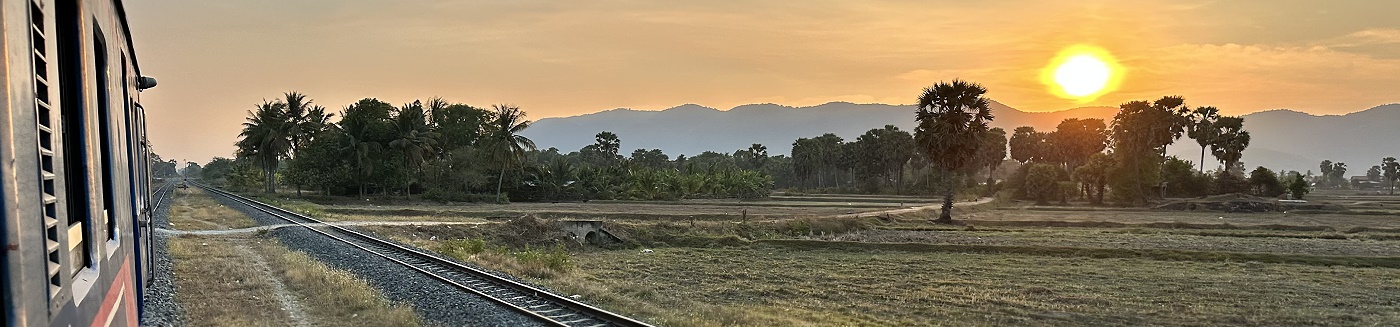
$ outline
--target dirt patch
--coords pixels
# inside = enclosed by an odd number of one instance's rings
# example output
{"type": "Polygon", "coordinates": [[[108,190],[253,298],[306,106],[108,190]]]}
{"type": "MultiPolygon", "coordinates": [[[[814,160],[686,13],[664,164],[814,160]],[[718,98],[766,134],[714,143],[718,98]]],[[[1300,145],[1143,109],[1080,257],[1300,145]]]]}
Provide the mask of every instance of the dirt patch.
{"type": "Polygon", "coordinates": [[[300,327],[312,325],[305,310],[298,299],[290,292],[280,278],[276,278],[263,255],[256,253],[245,244],[233,245],[232,249],[243,258],[245,263],[251,265],[250,268],[260,273],[259,277],[272,288],[272,294],[287,317],[289,325],[300,327]]]}

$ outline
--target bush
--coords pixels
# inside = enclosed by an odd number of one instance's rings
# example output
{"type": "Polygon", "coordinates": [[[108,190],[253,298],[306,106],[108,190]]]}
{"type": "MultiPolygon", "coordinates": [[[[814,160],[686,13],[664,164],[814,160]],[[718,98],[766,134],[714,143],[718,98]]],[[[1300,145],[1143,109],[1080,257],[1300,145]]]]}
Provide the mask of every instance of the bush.
{"type": "Polygon", "coordinates": [[[463,260],[474,255],[480,254],[486,251],[486,241],[478,239],[458,239],[456,240],[448,240],[440,243],[435,251],[442,254],[463,260]]]}
{"type": "Polygon", "coordinates": [[[557,272],[565,272],[573,267],[569,254],[565,248],[561,245],[556,245],[548,250],[538,249],[532,249],[528,246],[522,251],[513,254],[516,260],[529,270],[543,268],[557,272]]]}
{"type": "Polygon", "coordinates": [[[1079,184],[1068,181],[1059,181],[1057,183],[1059,191],[1060,204],[1067,204],[1068,198],[1082,198],[1084,194],[1081,191],[1079,184]]]}
{"type": "Polygon", "coordinates": [[[1208,195],[1211,188],[1211,178],[1207,175],[1197,172],[1195,167],[1191,162],[1174,157],[1170,157],[1167,161],[1163,163],[1162,172],[1162,177],[1165,182],[1165,192],[1167,197],[1198,197],[1208,195]]]}
{"type": "Polygon", "coordinates": [[[1273,171],[1261,166],[1252,171],[1248,181],[1251,188],[1256,195],[1267,197],[1278,197],[1288,191],[1284,185],[1273,171]]]}
{"type": "Polygon", "coordinates": [[[1244,193],[1248,193],[1250,188],[1249,182],[1243,177],[1227,171],[1222,171],[1215,177],[1215,193],[1218,194],[1244,193]]]}
{"type": "Polygon", "coordinates": [[[1301,174],[1294,173],[1291,181],[1289,182],[1288,189],[1293,199],[1303,199],[1304,195],[1310,192],[1310,187],[1308,183],[1301,174]]]}
{"type": "Polygon", "coordinates": [[[1057,166],[1045,164],[1032,164],[1027,172],[1025,180],[1025,190],[1028,195],[1035,200],[1038,205],[1042,205],[1047,204],[1047,200],[1051,198],[1057,198],[1063,195],[1059,183],[1063,170],[1057,166]]]}
{"type": "Polygon", "coordinates": [[[1010,191],[1013,199],[1027,199],[1031,198],[1027,194],[1025,186],[1027,173],[1032,164],[1026,164],[1018,167],[1003,183],[1002,189],[1010,191]]]}
{"type": "MultiPolygon", "coordinates": [[[[421,194],[423,199],[440,202],[464,202],[485,203],[494,202],[496,198],[494,194],[479,194],[467,193],[455,190],[435,188],[429,188],[425,193],[421,194]]],[[[503,193],[503,200],[509,199],[503,193]]]]}
{"type": "Polygon", "coordinates": [[[1143,154],[1135,156],[1125,153],[1114,153],[1115,163],[1107,173],[1108,185],[1111,190],[1109,194],[1111,201],[1118,205],[1128,206],[1132,205],[1139,206],[1146,205],[1145,200],[1148,195],[1156,196],[1151,191],[1155,190],[1160,181],[1159,167],[1157,163],[1158,157],[1154,154],[1143,154]]]}

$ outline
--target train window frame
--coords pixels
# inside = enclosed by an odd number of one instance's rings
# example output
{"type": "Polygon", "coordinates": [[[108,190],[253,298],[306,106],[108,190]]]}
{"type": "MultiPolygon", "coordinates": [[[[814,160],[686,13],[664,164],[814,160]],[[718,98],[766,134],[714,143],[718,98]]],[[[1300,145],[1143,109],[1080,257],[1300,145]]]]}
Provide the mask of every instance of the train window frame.
{"type": "MultiPolygon", "coordinates": [[[[98,22],[93,20],[92,27],[94,63],[92,71],[96,84],[95,92],[98,141],[98,155],[101,184],[100,202],[103,225],[101,229],[107,234],[104,240],[104,251],[108,259],[112,258],[120,248],[120,224],[117,223],[118,217],[115,174],[116,166],[114,150],[120,140],[111,137],[117,127],[112,125],[111,102],[111,54],[106,36],[98,22]]],[[[97,235],[94,230],[91,235],[97,235]]]]}
{"type": "Polygon", "coordinates": [[[66,227],[66,237],[63,246],[68,258],[66,264],[72,285],[83,280],[76,276],[97,264],[92,231],[91,171],[87,168],[91,157],[89,133],[92,117],[88,116],[87,94],[86,90],[88,79],[86,67],[88,67],[84,9],[79,1],[55,1],[55,24],[54,39],[57,45],[57,57],[59,81],[58,112],[60,122],[59,141],[62,155],[61,164],[63,168],[63,201],[67,210],[62,224],[66,227]]]}
{"type": "MultiPolygon", "coordinates": [[[[89,90],[96,87],[92,69],[96,63],[90,31],[99,26],[94,15],[90,14],[87,1],[55,1],[55,34],[53,38],[58,45],[59,91],[60,143],[64,201],[68,230],[64,254],[69,259],[67,269],[71,274],[63,287],[73,300],[87,299],[101,281],[105,256],[101,255],[105,245],[98,231],[102,229],[97,199],[101,196],[98,179],[102,177],[94,167],[99,159],[98,138],[94,131],[96,115],[94,95],[89,90]]],[[[82,305],[78,302],[70,303],[74,305],[82,305]]]]}
{"type": "MultiPolygon", "coordinates": [[[[129,198],[131,215],[130,227],[132,233],[140,230],[139,222],[146,214],[140,203],[141,202],[139,174],[136,169],[139,152],[136,140],[136,129],[133,114],[133,108],[130,91],[134,83],[130,77],[131,73],[126,53],[120,53],[121,74],[122,108],[123,122],[127,127],[123,130],[124,137],[123,141],[126,146],[123,155],[127,156],[126,177],[129,182],[127,189],[129,198]]],[[[133,238],[133,242],[139,242],[140,236],[133,238]]]]}

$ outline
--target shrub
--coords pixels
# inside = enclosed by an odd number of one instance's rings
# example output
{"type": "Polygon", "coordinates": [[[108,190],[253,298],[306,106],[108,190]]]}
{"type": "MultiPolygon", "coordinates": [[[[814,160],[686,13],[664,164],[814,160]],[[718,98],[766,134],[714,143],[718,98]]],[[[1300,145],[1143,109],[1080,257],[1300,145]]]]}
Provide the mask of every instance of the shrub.
{"type": "Polygon", "coordinates": [[[1273,171],[1261,166],[1252,171],[1248,181],[1252,190],[1256,195],[1268,197],[1277,197],[1287,192],[1284,185],[1273,171]]]}
{"type": "Polygon", "coordinates": [[[1245,193],[1249,192],[1250,186],[1248,180],[1241,176],[1227,171],[1222,171],[1215,177],[1215,193],[1218,194],[1241,193],[1245,193]]]}
{"type": "Polygon", "coordinates": [[[1062,193],[1058,184],[1060,175],[1062,175],[1063,170],[1056,166],[1045,164],[1032,164],[1027,171],[1025,182],[1025,190],[1028,195],[1035,200],[1038,205],[1042,205],[1047,204],[1047,200],[1051,198],[1058,198],[1062,193]]]}
{"type": "Polygon", "coordinates": [[[420,196],[427,200],[441,202],[476,202],[480,203],[489,202],[495,202],[495,194],[478,194],[462,192],[462,191],[437,188],[430,188],[420,196]]]}
{"type": "Polygon", "coordinates": [[[1288,189],[1293,199],[1302,199],[1305,194],[1309,193],[1310,187],[1305,178],[1300,174],[1294,173],[1291,182],[1289,182],[1288,189]]]}
{"type": "Polygon", "coordinates": [[[1010,191],[1013,199],[1026,199],[1030,198],[1027,194],[1025,186],[1027,173],[1032,164],[1020,165],[1004,182],[1003,189],[1010,191]]]}
{"type": "MultiPolygon", "coordinates": [[[[533,271],[538,272],[543,269],[555,272],[565,272],[569,270],[573,267],[569,254],[565,248],[561,245],[555,245],[548,250],[540,249],[533,249],[528,246],[522,251],[513,254],[514,258],[529,272],[533,271]]],[[[533,273],[537,277],[545,277],[533,273]]]]}
{"type": "Polygon", "coordinates": [[[1163,163],[1162,172],[1162,177],[1165,183],[1165,192],[1167,197],[1197,197],[1206,195],[1210,192],[1211,184],[1210,177],[1204,174],[1198,173],[1195,167],[1191,162],[1174,157],[1170,157],[1163,163]]]}

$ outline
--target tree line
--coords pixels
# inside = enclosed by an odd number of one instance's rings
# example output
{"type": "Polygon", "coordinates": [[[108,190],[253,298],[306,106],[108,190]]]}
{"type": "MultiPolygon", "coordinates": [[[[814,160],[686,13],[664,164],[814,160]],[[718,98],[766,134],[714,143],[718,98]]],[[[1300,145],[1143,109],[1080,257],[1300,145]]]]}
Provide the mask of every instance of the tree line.
{"type": "Polygon", "coordinates": [[[338,113],[329,113],[303,94],[288,91],[281,98],[261,103],[251,110],[240,134],[234,158],[215,158],[199,170],[203,178],[237,188],[276,192],[279,186],[328,194],[365,196],[374,194],[419,195],[429,199],[448,201],[547,201],[601,199],[672,199],[706,197],[766,197],[773,184],[770,176],[750,167],[760,166],[767,153],[760,145],[732,156],[705,153],[670,168],[670,159],[658,150],[634,152],[631,159],[618,155],[620,140],[610,132],[598,133],[597,143],[565,155],[554,148],[538,151],[534,142],[520,133],[531,125],[524,110],[510,105],[495,105],[485,109],[435,98],[396,106],[369,97],[347,106],[338,113]]]}
{"type": "Polygon", "coordinates": [[[673,158],[658,149],[638,149],[624,157],[620,137],[602,130],[591,145],[567,153],[555,148],[540,150],[520,133],[531,125],[522,109],[507,104],[481,108],[435,98],[396,106],[374,99],[363,99],[334,114],[294,91],[249,110],[234,159],[218,158],[202,167],[202,176],[245,187],[261,186],[264,192],[275,192],[278,185],[342,195],[396,194],[455,201],[630,199],[643,200],[766,196],[774,189],[827,192],[940,194],[948,207],[956,190],[1047,202],[1053,200],[1081,199],[1093,204],[1144,205],[1156,198],[1246,192],[1270,197],[1289,192],[1301,197],[1310,186],[1303,174],[1258,168],[1246,175],[1241,158],[1251,139],[1242,117],[1222,116],[1216,107],[1189,107],[1179,96],[1123,103],[1111,122],[1100,119],[1065,119],[1052,131],[1042,132],[1025,125],[1010,132],[988,126],[993,119],[983,85],[961,80],[937,83],[921,92],[914,115],[917,126],[912,133],[891,125],[872,129],[849,142],[831,133],[794,140],[790,156],[770,156],[766,145],[756,144],[729,153],[708,151],[691,157],[680,155],[673,158]],[[1183,137],[1194,139],[1201,148],[1200,163],[1166,155],[1166,147],[1183,137]],[[1203,164],[1207,153],[1223,167],[1207,173],[1203,164]]]}

